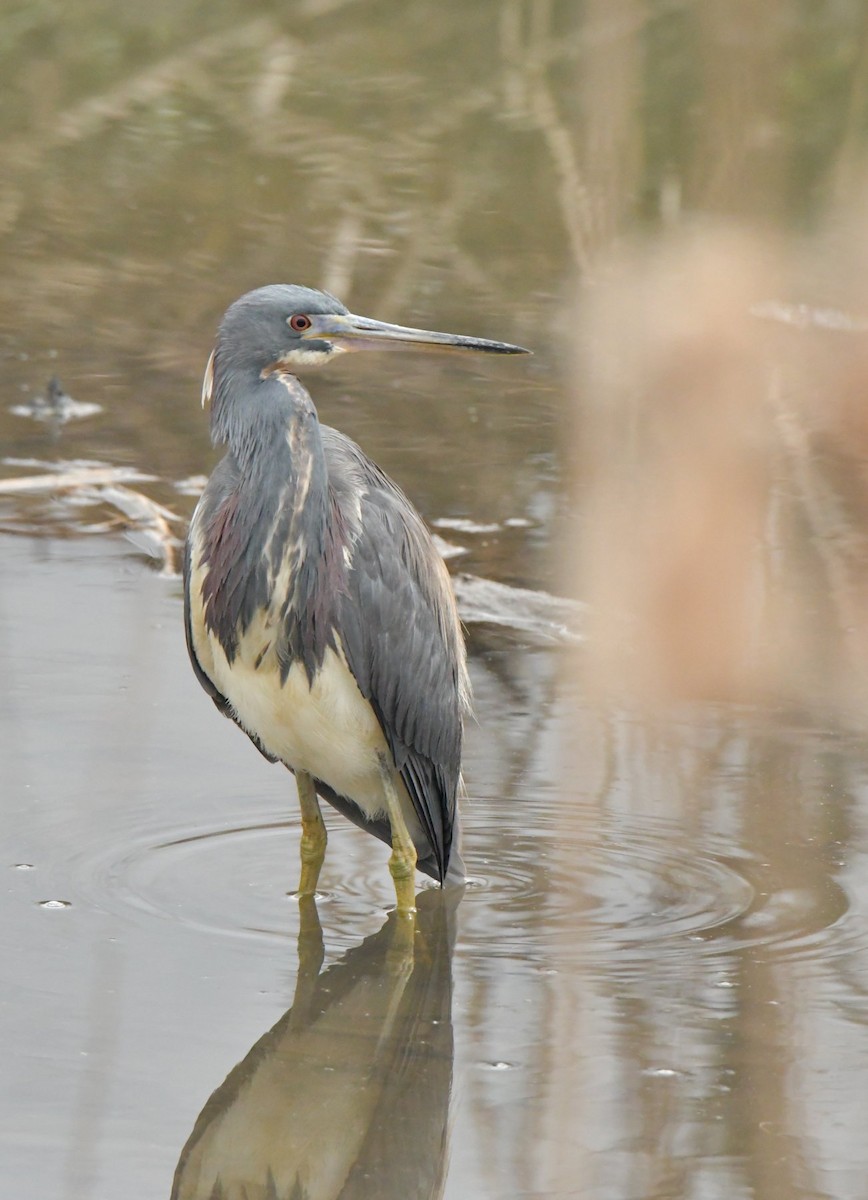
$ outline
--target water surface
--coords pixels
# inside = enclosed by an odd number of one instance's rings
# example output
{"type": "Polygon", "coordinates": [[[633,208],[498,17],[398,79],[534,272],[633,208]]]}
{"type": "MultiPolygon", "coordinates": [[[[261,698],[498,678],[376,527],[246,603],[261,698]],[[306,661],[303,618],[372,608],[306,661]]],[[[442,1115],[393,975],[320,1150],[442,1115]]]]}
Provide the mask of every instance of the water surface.
{"type": "MultiPolygon", "coordinates": [[[[862,1195],[868,1168],[863,1109],[868,1081],[868,758],[859,713],[826,697],[768,704],[712,695],[658,713],[620,703],[590,687],[581,645],[565,651],[518,597],[512,619],[470,628],[476,715],[467,735],[466,857],[473,878],[460,902],[425,889],[413,951],[393,916],[386,848],[331,815],[322,893],[313,910],[296,903],[298,820],[292,781],[214,711],[192,677],[182,639],[180,585],[130,494],[51,489],[0,496],[0,880],[1,1191],[20,1200],[179,1197],[280,1195],[481,1198],[847,1198],[862,1195]]],[[[505,585],[585,594],[566,564],[593,519],[590,486],[571,444],[595,414],[573,371],[586,358],[576,288],[606,282],[605,253],[630,235],[712,217],[760,220],[783,236],[825,234],[824,271],[771,283],[767,300],[860,316],[829,264],[858,255],[828,211],[856,185],[863,127],[864,15],[856,3],[818,9],[678,3],[297,3],[285,11],[230,2],[213,5],[6,5],[0,18],[0,451],[3,480],[99,462],[119,486],[169,509],[168,535],[179,539],[213,457],[197,396],[216,321],[241,290],[278,279],[326,287],[369,316],[531,345],[529,361],[354,357],[309,381],[322,418],[348,432],[403,485],[427,520],[462,552],[455,569],[505,585]],[[56,374],[82,409],[61,424],[24,415],[56,374]]],[[[822,470],[826,497],[794,522],[819,644],[834,647],[827,568],[832,550],[862,564],[864,442],[808,444],[797,480],[822,470]]],[[[781,507],[803,495],[781,467],[762,537],[767,560],[778,562],[781,507]]],[[[841,623],[859,629],[859,590],[841,623]]]]}

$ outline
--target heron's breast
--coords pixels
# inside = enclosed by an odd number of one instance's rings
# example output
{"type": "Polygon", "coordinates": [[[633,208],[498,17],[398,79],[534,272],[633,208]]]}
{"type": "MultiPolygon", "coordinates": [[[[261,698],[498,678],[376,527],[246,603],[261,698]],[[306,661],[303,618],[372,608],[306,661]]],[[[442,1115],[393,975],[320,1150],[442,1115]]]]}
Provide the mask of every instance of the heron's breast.
{"type": "Polygon", "coordinates": [[[276,648],[279,634],[280,618],[270,609],[260,610],[239,638],[231,663],[218,637],[208,624],[202,597],[207,568],[203,565],[198,530],[193,531],[190,584],[191,637],[199,664],[221,694],[227,698],[241,726],[260,741],[262,747],[294,770],[305,771],[356,802],[371,817],[383,811],[379,756],[389,749],[370,703],[364,698],[346,662],[338,639],[337,649],[327,648],[311,682],[302,662],[294,662],[287,673],[282,671],[276,648]]]}
{"type": "Polygon", "coordinates": [[[274,654],[261,655],[260,640],[245,634],[231,665],[215,636],[208,633],[210,666],[209,674],[220,692],[227,697],[242,728],[255,735],[262,747],[294,770],[305,771],[331,786],[335,791],[352,799],[370,816],[382,810],[382,790],[379,771],[379,755],[388,752],[383,733],[369,702],[363,697],[341,654],[329,648],[311,683],[302,664],[294,662],[284,680],[274,654]]]}
{"type": "MultiPolygon", "coordinates": [[[[244,654],[244,638],[238,655],[231,665],[227,664],[224,677],[216,681],[247,724],[247,716],[254,722],[253,731],[288,764],[326,778],[313,768],[311,760],[334,756],[341,742],[362,748],[375,764],[377,751],[385,746],[382,732],[370,704],[362,695],[342,656],[331,648],[326,651],[322,665],[311,682],[301,662],[292,664],[283,683],[277,661],[268,653],[256,667],[257,656],[244,654]]],[[[226,658],[218,648],[214,654],[218,675],[222,674],[218,661],[226,658]]]]}

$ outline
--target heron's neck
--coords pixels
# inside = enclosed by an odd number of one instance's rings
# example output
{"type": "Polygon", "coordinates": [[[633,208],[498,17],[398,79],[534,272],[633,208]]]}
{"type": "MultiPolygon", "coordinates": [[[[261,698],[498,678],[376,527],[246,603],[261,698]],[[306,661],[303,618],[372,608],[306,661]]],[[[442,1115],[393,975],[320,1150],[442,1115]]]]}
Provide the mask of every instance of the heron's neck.
{"type": "Polygon", "coordinates": [[[320,664],[331,635],[332,604],[341,584],[343,560],[334,523],[329,520],[333,504],[316,410],[307,392],[293,376],[250,380],[234,394],[215,386],[211,426],[214,441],[229,445],[234,485],[211,516],[206,539],[213,618],[208,617],[231,660],[254,615],[265,608],[282,617],[286,648],[281,660],[287,670],[292,661],[303,661],[311,677],[320,664]]]}
{"type": "Polygon", "coordinates": [[[242,471],[255,470],[258,463],[283,455],[288,446],[287,433],[317,423],[316,410],[308,393],[294,376],[271,374],[263,377],[252,369],[216,374],[213,388],[210,421],[211,436],[214,445],[228,445],[242,471]]]}
{"type": "Polygon", "coordinates": [[[308,393],[294,376],[273,374],[264,378],[252,377],[233,395],[217,387],[212,415],[212,436],[227,443],[238,469],[239,495],[245,513],[247,530],[251,540],[263,539],[262,550],[269,549],[273,559],[283,546],[268,546],[277,539],[317,553],[324,530],[328,481],[316,410],[308,393]]]}

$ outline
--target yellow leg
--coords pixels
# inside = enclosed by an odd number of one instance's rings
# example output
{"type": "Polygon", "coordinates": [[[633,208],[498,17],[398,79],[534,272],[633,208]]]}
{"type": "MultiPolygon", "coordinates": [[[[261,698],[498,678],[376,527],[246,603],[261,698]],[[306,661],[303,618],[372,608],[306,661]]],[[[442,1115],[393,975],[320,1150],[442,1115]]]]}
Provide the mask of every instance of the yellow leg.
{"type": "Polygon", "coordinates": [[[298,893],[301,897],[315,895],[316,887],[326,852],[327,835],[313,781],[310,775],[300,771],[295,773],[302,820],[302,832],[300,844],[301,875],[298,893]]]}
{"type": "Polygon", "coordinates": [[[415,869],[417,854],[403,815],[390,764],[381,756],[380,766],[392,834],[392,854],[389,861],[389,866],[396,892],[398,914],[406,916],[415,915],[415,869]]]}

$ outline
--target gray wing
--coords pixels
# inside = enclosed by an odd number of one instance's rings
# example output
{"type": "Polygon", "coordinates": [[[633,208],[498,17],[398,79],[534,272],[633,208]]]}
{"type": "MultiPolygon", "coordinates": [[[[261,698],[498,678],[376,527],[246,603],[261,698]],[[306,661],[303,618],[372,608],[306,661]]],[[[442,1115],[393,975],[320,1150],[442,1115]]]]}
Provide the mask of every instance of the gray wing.
{"type": "Polygon", "coordinates": [[[426,833],[437,876],[443,881],[448,866],[455,824],[462,742],[462,722],[469,696],[464,645],[448,572],[423,522],[401,491],[351,440],[323,425],[321,429],[331,488],[349,535],[351,556],[344,590],[338,600],[337,625],[347,662],[363,694],[372,705],[418,817],[426,833]]]}

